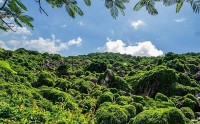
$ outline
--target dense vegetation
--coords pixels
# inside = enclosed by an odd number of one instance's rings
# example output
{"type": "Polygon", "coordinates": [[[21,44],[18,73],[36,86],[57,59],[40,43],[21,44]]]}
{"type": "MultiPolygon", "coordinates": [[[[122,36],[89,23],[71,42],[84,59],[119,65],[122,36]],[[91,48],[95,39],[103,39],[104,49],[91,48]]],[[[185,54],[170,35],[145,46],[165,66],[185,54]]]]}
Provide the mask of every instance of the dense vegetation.
{"type": "Polygon", "coordinates": [[[36,51],[30,51],[22,48],[14,51],[0,49],[0,123],[7,124],[35,124],[39,123],[54,124],[192,124],[192,120],[198,117],[198,111],[200,111],[199,103],[197,95],[200,93],[200,53],[175,54],[170,52],[164,56],[158,57],[136,57],[128,55],[124,55],[113,53],[94,53],[86,55],[63,57],[57,54],[40,53],[36,51]]]}

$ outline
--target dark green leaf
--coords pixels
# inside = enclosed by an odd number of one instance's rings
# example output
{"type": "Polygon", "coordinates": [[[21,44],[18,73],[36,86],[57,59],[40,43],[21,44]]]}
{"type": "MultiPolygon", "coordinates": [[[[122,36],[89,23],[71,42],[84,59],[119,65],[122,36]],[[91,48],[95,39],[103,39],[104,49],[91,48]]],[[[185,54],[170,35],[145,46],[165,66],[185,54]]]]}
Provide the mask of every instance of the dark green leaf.
{"type": "Polygon", "coordinates": [[[106,8],[110,9],[111,8],[112,8],[114,4],[113,0],[105,0],[105,4],[106,8]]]}
{"type": "Polygon", "coordinates": [[[6,31],[9,29],[5,27],[0,25],[0,29],[6,31]]]}
{"type": "Polygon", "coordinates": [[[118,15],[118,10],[116,6],[115,5],[111,8],[110,13],[111,11],[111,15],[115,20],[118,15]]]}
{"type": "Polygon", "coordinates": [[[91,0],[84,0],[84,1],[87,6],[91,6],[91,0]]]}
{"type": "Polygon", "coordinates": [[[19,7],[20,6],[23,10],[27,11],[27,9],[25,5],[19,0],[15,0],[15,1],[19,7]]]}
{"type": "Polygon", "coordinates": [[[14,18],[15,23],[19,26],[22,27],[23,27],[21,23],[19,22],[17,18],[14,18]]]}
{"type": "Polygon", "coordinates": [[[176,13],[178,13],[183,5],[183,2],[181,1],[177,3],[176,8],[176,13]]]}

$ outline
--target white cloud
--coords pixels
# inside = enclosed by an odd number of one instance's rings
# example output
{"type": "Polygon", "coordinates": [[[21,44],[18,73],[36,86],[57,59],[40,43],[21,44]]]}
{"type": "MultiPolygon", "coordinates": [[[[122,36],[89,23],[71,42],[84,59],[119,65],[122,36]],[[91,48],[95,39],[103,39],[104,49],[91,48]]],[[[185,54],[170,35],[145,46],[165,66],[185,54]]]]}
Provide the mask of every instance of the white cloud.
{"type": "Polygon", "coordinates": [[[146,23],[144,21],[140,20],[134,20],[132,21],[131,22],[131,26],[136,30],[140,27],[146,25],[146,23]]]}
{"type": "Polygon", "coordinates": [[[103,48],[98,48],[98,49],[103,51],[104,52],[111,52],[125,54],[129,54],[135,56],[159,56],[163,55],[163,51],[162,50],[158,50],[155,46],[156,45],[153,45],[151,41],[148,41],[140,42],[135,45],[131,45],[127,46],[123,41],[119,40],[113,41],[109,39],[108,40],[103,48]]]}
{"type": "Polygon", "coordinates": [[[182,18],[174,20],[178,23],[181,23],[186,21],[188,19],[182,18]]]}
{"type": "Polygon", "coordinates": [[[4,2],[2,1],[4,0],[0,0],[0,3],[4,2]]]}
{"type": "Polygon", "coordinates": [[[6,49],[9,50],[9,49],[6,44],[2,41],[0,39],[0,48],[6,49]]]}
{"type": "Polygon", "coordinates": [[[8,32],[4,32],[4,35],[10,35],[10,34],[14,34],[14,35],[32,35],[31,31],[29,30],[26,27],[19,27],[19,26],[16,26],[12,28],[14,31],[9,30],[8,32]],[[14,31],[16,31],[14,32],[14,31]]]}
{"type": "Polygon", "coordinates": [[[11,40],[7,42],[0,42],[0,46],[1,48],[10,49],[14,50],[19,48],[23,48],[31,50],[36,50],[43,53],[43,52],[54,53],[58,53],[63,50],[67,49],[71,46],[75,45],[76,46],[80,46],[82,42],[82,39],[79,37],[75,39],[73,39],[67,42],[62,42],[58,39],[56,39],[55,35],[52,35],[52,38],[48,39],[43,39],[45,38],[40,37],[37,39],[29,40],[23,39],[25,40],[11,40]]]}
{"type": "Polygon", "coordinates": [[[78,24],[81,26],[85,26],[85,23],[83,21],[79,21],[78,24]]]}

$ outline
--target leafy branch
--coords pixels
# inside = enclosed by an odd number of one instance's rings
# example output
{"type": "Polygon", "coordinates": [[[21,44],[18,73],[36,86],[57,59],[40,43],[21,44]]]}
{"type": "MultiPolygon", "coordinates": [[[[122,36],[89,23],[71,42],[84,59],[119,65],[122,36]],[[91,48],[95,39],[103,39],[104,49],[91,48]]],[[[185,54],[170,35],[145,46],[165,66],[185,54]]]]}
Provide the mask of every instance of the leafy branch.
{"type": "MultiPolygon", "coordinates": [[[[0,8],[0,29],[5,31],[10,30],[14,31],[13,28],[16,25],[22,27],[25,25],[30,28],[33,29],[33,25],[32,24],[33,18],[28,15],[23,14],[28,11],[25,5],[19,0],[5,0],[3,4],[0,8]],[[10,19],[12,23],[6,21],[10,19]]],[[[137,4],[135,5],[133,9],[134,11],[138,11],[144,7],[145,7],[149,14],[152,15],[157,15],[158,11],[155,7],[155,3],[158,2],[163,2],[163,5],[168,6],[176,4],[176,13],[178,13],[181,9],[184,3],[185,2],[186,2],[190,3],[194,13],[199,13],[200,9],[200,0],[139,0],[137,4]]],[[[65,8],[65,9],[67,13],[70,17],[75,18],[77,14],[78,15],[83,17],[84,13],[82,10],[78,5],[78,4],[77,0],[46,0],[47,3],[51,5],[52,8],[65,8]]],[[[115,20],[118,16],[120,11],[124,16],[125,14],[124,10],[126,9],[125,3],[126,4],[130,2],[131,1],[127,0],[104,0],[104,4],[106,8],[110,10],[111,15],[115,20]]],[[[34,0],[39,6],[39,11],[41,14],[43,13],[48,16],[47,12],[44,9],[41,4],[41,0],[34,0]]],[[[91,0],[83,0],[86,6],[91,6],[92,3],[91,0]]]]}

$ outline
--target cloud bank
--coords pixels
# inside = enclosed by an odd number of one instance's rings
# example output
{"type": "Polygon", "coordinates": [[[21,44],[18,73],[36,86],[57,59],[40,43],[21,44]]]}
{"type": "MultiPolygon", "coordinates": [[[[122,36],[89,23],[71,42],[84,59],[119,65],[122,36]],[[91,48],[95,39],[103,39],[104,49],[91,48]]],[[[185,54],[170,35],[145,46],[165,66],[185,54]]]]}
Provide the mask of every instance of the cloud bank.
{"type": "Polygon", "coordinates": [[[0,41],[0,47],[6,49],[15,50],[19,48],[23,48],[31,50],[36,50],[43,53],[45,52],[52,53],[58,53],[63,50],[65,50],[72,46],[80,46],[82,43],[82,39],[79,37],[75,39],[73,39],[67,42],[62,42],[58,39],[56,39],[55,35],[52,35],[52,38],[48,39],[47,39],[40,37],[38,39],[26,40],[27,39],[21,40],[11,40],[7,42],[0,41]]]}
{"type": "Polygon", "coordinates": [[[101,51],[105,52],[109,52],[125,54],[129,54],[135,56],[159,56],[163,55],[163,51],[162,50],[158,50],[155,46],[156,45],[153,45],[151,41],[148,41],[140,42],[134,45],[128,45],[128,46],[121,40],[111,41],[113,40],[108,39],[108,40],[103,48],[98,48],[102,50],[101,51]]]}

